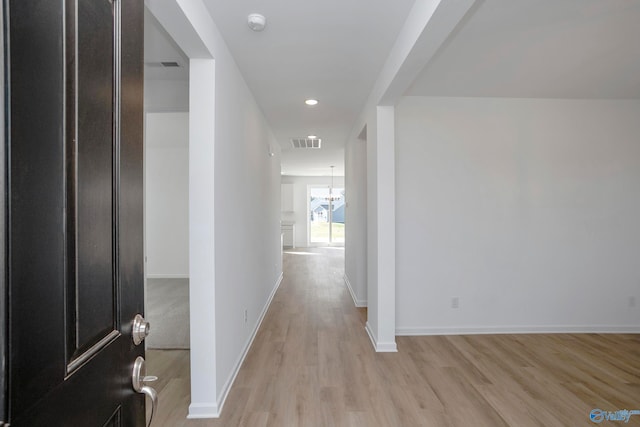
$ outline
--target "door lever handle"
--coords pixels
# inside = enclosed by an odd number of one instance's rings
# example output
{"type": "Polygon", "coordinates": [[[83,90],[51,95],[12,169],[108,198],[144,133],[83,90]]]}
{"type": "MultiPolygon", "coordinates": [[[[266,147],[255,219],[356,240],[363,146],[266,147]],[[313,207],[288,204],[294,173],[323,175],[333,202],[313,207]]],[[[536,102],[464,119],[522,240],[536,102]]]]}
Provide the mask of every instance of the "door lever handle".
{"type": "Polygon", "coordinates": [[[148,422],[147,427],[150,427],[153,421],[153,419],[158,403],[158,398],[157,393],[154,388],[153,388],[144,384],[141,388],[140,393],[143,393],[151,399],[152,405],[151,414],[148,422]]]}
{"type": "Polygon", "coordinates": [[[132,385],[134,390],[138,393],[148,396],[151,400],[152,407],[151,408],[151,414],[148,422],[147,427],[151,426],[154,416],[158,406],[158,396],[155,389],[145,384],[147,382],[151,382],[155,381],[159,378],[155,376],[146,376],[146,370],[145,361],[142,356],[138,356],[135,361],[134,364],[132,376],[132,385]]]}

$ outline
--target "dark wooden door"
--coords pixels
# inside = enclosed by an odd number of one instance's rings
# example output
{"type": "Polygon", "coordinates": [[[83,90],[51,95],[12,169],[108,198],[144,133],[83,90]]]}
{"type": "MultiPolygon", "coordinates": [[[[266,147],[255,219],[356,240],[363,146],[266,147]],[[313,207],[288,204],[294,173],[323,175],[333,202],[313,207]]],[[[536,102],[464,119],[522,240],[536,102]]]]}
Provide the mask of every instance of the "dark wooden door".
{"type": "Polygon", "coordinates": [[[7,422],[12,426],[144,426],[144,396],[133,391],[131,377],[135,358],[144,354],[143,344],[135,345],[132,339],[132,319],[143,310],[143,174],[142,122],[143,0],[4,0],[7,84],[6,138],[7,142],[7,232],[8,386],[7,422]]]}

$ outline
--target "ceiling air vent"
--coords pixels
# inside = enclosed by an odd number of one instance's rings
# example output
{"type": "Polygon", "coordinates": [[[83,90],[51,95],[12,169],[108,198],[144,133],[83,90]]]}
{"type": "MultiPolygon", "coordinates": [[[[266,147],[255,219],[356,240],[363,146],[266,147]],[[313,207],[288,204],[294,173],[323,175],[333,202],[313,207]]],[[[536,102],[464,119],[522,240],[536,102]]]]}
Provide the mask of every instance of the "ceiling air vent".
{"type": "Polygon", "coordinates": [[[174,61],[164,61],[160,62],[145,62],[146,67],[157,68],[180,68],[180,64],[178,62],[174,61]]]}
{"type": "Polygon", "coordinates": [[[321,139],[319,138],[314,139],[304,138],[292,138],[291,141],[293,148],[308,149],[321,149],[321,139]]]}

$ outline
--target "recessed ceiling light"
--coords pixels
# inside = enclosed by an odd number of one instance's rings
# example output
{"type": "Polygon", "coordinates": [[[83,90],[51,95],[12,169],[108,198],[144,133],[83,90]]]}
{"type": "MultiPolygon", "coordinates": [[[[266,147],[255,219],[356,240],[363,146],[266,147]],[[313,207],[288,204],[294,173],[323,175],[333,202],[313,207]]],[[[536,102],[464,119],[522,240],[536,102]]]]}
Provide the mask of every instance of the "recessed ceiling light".
{"type": "Polygon", "coordinates": [[[319,138],[315,135],[308,135],[307,138],[310,139],[316,139],[319,138]]]}
{"type": "Polygon", "coordinates": [[[314,99],[307,99],[306,101],[305,99],[305,104],[309,106],[314,106],[318,104],[318,100],[314,99]]]}

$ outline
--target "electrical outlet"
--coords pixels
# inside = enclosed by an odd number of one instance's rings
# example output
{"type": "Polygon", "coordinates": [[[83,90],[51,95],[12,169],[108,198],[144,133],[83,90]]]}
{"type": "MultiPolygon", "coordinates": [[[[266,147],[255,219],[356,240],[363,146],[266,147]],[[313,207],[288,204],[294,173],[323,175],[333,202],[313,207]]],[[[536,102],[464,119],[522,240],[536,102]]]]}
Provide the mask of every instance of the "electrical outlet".
{"type": "Polygon", "coordinates": [[[454,309],[458,309],[459,307],[459,297],[452,297],[451,300],[451,308],[454,309]]]}
{"type": "Polygon", "coordinates": [[[628,304],[629,308],[635,308],[636,306],[636,297],[634,296],[629,296],[628,299],[628,304]]]}
{"type": "Polygon", "coordinates": [[[246,324],[248,320],[248,311],[245,307],[244,312],[244,323],[246,324]]]}

